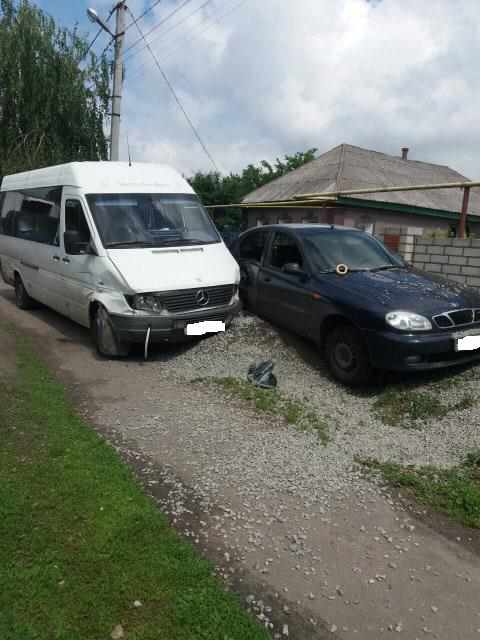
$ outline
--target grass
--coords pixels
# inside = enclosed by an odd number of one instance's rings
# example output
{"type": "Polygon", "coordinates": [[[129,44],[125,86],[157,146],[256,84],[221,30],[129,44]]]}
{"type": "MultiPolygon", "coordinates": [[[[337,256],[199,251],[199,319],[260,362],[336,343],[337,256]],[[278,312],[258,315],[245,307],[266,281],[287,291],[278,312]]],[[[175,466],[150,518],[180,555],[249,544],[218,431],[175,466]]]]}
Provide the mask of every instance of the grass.
{"type": "Polygon", "coordinates": [[[46,369],[23,342],[17,342],[17,373],[15,381],[8,385],[0,384],[0,639],[5,640],[91,640],[109,638],[115,626],[121,624],[127,640],[266,640],[267,634],[242,610],[236,597],[224,591],[220,582],[212,576],[212,567],[188,544],[180,539],[150,499],[145,496],[113,448],[106,443],[78,416],[65,398],[63,388],[51,378],[46,369]],[[133,607],[134,600],[142,601],[142,607],[133,607]]]}
{"type": "Polygon", "coordinates": [[[306,404],[297,400],[293,400],[276,390],[261,389],[246,381],[232,377],[217,378],[197,378],[192,382],[198,382],[214,384],[221,388],[228,396],[239,398],[248,403],[257,411],[284,418],[288,424],[294,425],[301,430],[317,432],[320,441],[325,444],[329,441],[327,421],[308,408],[306,404]]]}
{"type": "Polygon", "coordinates": [[[400,425],[409,428],[415,427],[415,420],[420,419],[443,418],[450,412],[469,408],[474,405],[474,398],[467,394],[456,402],[448,404],[443,403],[439,395],[425,391],[414,391],[407,389],[390,388],[383,392],[375,401],[373,405],[373,410],[383,423],[394,426],[400,425]]]}
{"type": "Polygon", "coordinates": [[[363,465],[372,470],[380,471],[386,482],[393,486],[405,489],[413,495],[418,502],[428,505],[438,511],[445,513],[453,519],[469,527],[480,528],[480,449],[468,454],[463,464],[449,469],[441,469],[431,466],[417,468],[388,463],[381,463],[374,460],[362,461],[363,465]]]}

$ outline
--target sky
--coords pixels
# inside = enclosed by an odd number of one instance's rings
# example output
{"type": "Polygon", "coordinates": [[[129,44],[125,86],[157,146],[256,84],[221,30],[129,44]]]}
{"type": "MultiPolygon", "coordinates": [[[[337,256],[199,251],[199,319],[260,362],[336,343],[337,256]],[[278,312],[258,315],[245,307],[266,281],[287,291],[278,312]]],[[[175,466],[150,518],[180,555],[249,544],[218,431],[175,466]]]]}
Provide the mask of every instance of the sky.
{"type": "MultiPolygon", "coordinates": [[[[321,154],[342,142],[397,155],[403,145],[410,148],[409,158],[448,165],[472,179],[480,179],[478,156],[480,147],[480,109],[478,60],[480,56],[480,27],[478,0],[256,0],[163,0],[138,23],[146,34],[155,28],[147,38],[161,65],[221,173],[238,171],[247,165],[316,147],[321,154]]],[[[125,35],[125,75],[121,130],[121,159],[127,159],[127,136],[133,160],[171,164],[186,175],[215,168],[193,133],[150,54],[133,24],[125,35]]],[[[37,0],[36,4],[53,16],[61,26],[77,26],[91,40],[97,29],[86,19],[86,7],[93,6],[103,18],[114,4],[112,0],[37,0]]],[[[128,0],[127,4],[136,17],[153,4],[155,0],[128,0]]],[[[102,34],[94,48],[99,54],[108,42],[108,34],[102,34]]]]}

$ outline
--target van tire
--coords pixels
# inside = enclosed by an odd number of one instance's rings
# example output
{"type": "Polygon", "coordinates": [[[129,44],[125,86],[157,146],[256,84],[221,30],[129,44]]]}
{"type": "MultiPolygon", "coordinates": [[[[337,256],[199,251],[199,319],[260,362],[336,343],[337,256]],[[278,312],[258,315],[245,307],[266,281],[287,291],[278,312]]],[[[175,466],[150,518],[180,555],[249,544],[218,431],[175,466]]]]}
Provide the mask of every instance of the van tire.
{"type": "Polygon", "coordinates": [[[124,342],[119,339],[115,331],[113,324],[107,311],[103,306],[97,306],[93,314],[91,326],[94,341],[98,354],[106,358],[117,358],[129,356],[130,351],[130,344],[124,342]]]}
{"type": "Polygon", "coordinates": [[[362,336],[359,330],[352,326],[347,325],[343,325],[332,330],[327,336],[325,344],[325,354],[329,370],[336,379],[344,384],[351,386],[356,386],[365,385],[372,381],[373,377],[373,369],[370,363],[368,352],[362,336]]]}
{"type": "Polygon", "coordinates": [[[18,273],[15,276],[15,282],[14,286],[15,290],[15,299],[17,307],[23,310],[29,310],[35,307],[35,300],[29,296],[26,290],[21,277],[18,273]]]}

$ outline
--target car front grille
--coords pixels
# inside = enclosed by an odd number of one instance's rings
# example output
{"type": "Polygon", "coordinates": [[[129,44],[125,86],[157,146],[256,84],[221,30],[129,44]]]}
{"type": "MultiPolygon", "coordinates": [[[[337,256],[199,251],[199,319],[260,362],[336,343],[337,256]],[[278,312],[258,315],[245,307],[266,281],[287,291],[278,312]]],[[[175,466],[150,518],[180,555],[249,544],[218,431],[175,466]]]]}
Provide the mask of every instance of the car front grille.
{"type": "Polygon", "coordinates": [[[476,323],[480,323],[480,309],[460,309],[460,310],[444,312],[444,313],[433,316],[433,319],[437,326],[442,329],[448,329],[470,325],[476,323]]]}
{"type": "Polygon", "coordinates": [[[191,311],[224,305],[229,303],[234,293],[234,285],[222,285],[218,286],[180,290],[158,294],[158,297],[167,311],[171,313],[178,313],[191,311]]]}

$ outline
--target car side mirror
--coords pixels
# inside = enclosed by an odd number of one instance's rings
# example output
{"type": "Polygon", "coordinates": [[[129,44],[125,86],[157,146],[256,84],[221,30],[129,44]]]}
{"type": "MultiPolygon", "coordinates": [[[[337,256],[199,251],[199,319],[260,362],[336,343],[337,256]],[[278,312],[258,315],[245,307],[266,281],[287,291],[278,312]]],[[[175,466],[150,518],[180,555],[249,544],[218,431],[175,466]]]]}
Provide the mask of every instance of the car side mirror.
{"type": "Polygon", "coordinates": [[[298,263],[287,263],[283,266],[282,270],[284,273],[301,277],[305,277],[306,275],[305,271],[303,270],[302,269],[298,263]]]}
{"type": "Polygon", "coordinates": [[[64,245],[66,253],[72,255],[88,254],[92,254],[97,255],[92,245],[90,239],[87,243],[82,238],[80,232],[73,230],[64,232],[64,245]]]}

